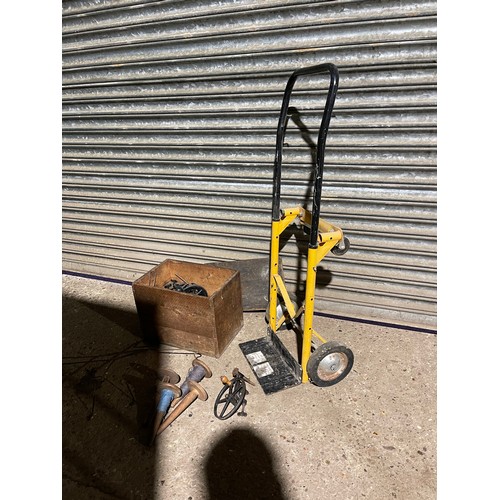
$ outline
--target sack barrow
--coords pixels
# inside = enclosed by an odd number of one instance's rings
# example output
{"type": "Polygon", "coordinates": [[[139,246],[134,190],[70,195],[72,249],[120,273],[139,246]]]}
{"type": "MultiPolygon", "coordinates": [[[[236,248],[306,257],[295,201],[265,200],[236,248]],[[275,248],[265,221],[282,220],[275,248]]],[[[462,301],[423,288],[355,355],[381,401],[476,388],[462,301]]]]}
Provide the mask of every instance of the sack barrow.
{"type": "Polygon", "coordinates": [[[343,255],[349,250],[350,244],[340,228],[320,218],[320,208],[326,138],[338,87],[339,75],[336,66],[332,64],[321,64],[296,70],[290,77],[285,90],[278,124],[274,165],[269,281],[268,330],[266,337],[242,343],[240,347],[265,393],[269,394],[310,381],[320,387],[332,386],[345,378],[352,368],[355,357],[350,349],[333,341],[327,341],[313,329],[314,301],[317,266],[330,251],[336,255],[343,255]],[[282,154],[287,122],[290,116],[289,105],[293,87],[299,76],[328,73],[330,82],[317,142],[316,163],[314,167],[314,183],[312,211],[299,207],[280,209],[281,186],[282,154]],[[291,299],[279,270],[279,258],[280,236],[297,219],[305,233],[309,235],[305,297],[304,303],[301,307],[291,299]],[[302,333],[302,344],[300,364],[290,353],[276,334],[285,322],[302,333]],[[303,329],[298,325],[297,318],[303,313],[303,329]]]}

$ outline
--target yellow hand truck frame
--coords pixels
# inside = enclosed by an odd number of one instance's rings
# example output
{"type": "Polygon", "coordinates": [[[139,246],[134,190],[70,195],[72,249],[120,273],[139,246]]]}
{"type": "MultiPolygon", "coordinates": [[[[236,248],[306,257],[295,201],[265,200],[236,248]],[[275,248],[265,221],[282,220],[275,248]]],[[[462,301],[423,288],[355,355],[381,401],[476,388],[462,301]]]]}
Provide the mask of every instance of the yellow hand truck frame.
{"type": "Polygon", "coordinates": [[[352,368],[355,357],[350,349],[332,341],[328,342],[313,329],[314,303],[317,267],[329,252],[339,255],[345,254],[351,246],[340,228],[320,218],[321,196],[326,138],[338,87],[339,74],[335,64],[321,64],[295,71],[290,77],[285,90],[278,124],[274,165],[269,279],[268,332],[267,337],[239,344],[266,394],[276,392],[282,389],[310,381],[319,386],[331,386],[345,378],[352,368]],[[312,212],[300,206],[282,209],[280,205],[282,157],[284,139],[289,116],[289,104],[294,85],[298,77],[326,73],[331,77],[317,142],[316,161],[314,168],[312,212]],[[279,269],[280,235],[297,220],[309,237],[304,305],[300,307],[291,298],[279,269]],[[277,333],[284,323],[288,323],[302,334],[302,344],[300,366],[279,339],[277,333]],[[297,319],[303,312],[303,329],[298,324],[297,319]]]}

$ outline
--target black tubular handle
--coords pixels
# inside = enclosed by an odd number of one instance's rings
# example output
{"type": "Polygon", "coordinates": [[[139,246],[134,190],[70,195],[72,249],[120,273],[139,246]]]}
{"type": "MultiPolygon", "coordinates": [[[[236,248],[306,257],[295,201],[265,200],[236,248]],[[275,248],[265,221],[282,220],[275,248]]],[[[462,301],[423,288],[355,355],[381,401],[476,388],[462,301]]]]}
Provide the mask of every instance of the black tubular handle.
{"type": "Polygon", "coordinates": [[[330,77],[330,83],[318,136],[317,145],[316,163],[314,171],[314,185],[312,215],[309,247],[317,248],[317,243],[323,173],[326,139],[339,82],[339,74],[336,65],[326,63],[296,70],[289,78],[284,95],[278,124],[274,165],[273,192],[272,219],[276,221],[280,220],[281,171],[282,161],[282,153],[287,121],[288,110],[292,91],[297,78],[301,76],[328,73],[330,77]]]}

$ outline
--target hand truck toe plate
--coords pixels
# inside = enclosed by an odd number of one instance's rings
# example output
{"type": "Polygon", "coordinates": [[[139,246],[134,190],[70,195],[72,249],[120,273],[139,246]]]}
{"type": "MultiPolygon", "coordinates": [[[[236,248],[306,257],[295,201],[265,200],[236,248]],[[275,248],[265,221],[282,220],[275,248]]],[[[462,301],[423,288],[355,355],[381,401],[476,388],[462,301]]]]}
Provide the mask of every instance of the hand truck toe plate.
{"type": "Polygon", "coordinates": [[[238,344],[241,350],[245,356],[265,394],[271,394],[301,384],[301,378],[302,370],[300,365],[283,345],[277,335],[270,329],[268,329],[268,334],[264,337],[238,344]]]}

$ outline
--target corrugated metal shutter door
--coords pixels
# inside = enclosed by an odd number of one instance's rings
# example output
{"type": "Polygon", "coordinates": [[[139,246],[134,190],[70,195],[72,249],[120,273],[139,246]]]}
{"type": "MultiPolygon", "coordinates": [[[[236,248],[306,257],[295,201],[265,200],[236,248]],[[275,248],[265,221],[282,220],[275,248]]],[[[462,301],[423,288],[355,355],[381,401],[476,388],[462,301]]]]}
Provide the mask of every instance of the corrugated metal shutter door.
{"type": "MultiPolygon", "coordinates": [[[[63,0],[63,270],[132,281],[167,257],[202,262],[263,257],[268,255],[272,174],[276,127],[284,88],[290,73],[301,67],[330,61],[339,67],[340,85],[327,143],[321,217],[343,228],[351,243],[351,250],[343,257],[328,257],[322,262],[317,293],[317,311],[420,327],[436,327],[436,1],[212,1],[63,0]]],[[[301,128],[291,123],[286,140],[283,175],[285,205],[296,206],[308,198],[312,150],[325,100],[327,77],[299,79],[291,104],[300,112],[301,128]]],[[[283,253],[286,277],[291,283],[304,268],[300,263],[301,245],[291,239],[283,253]]]]}

